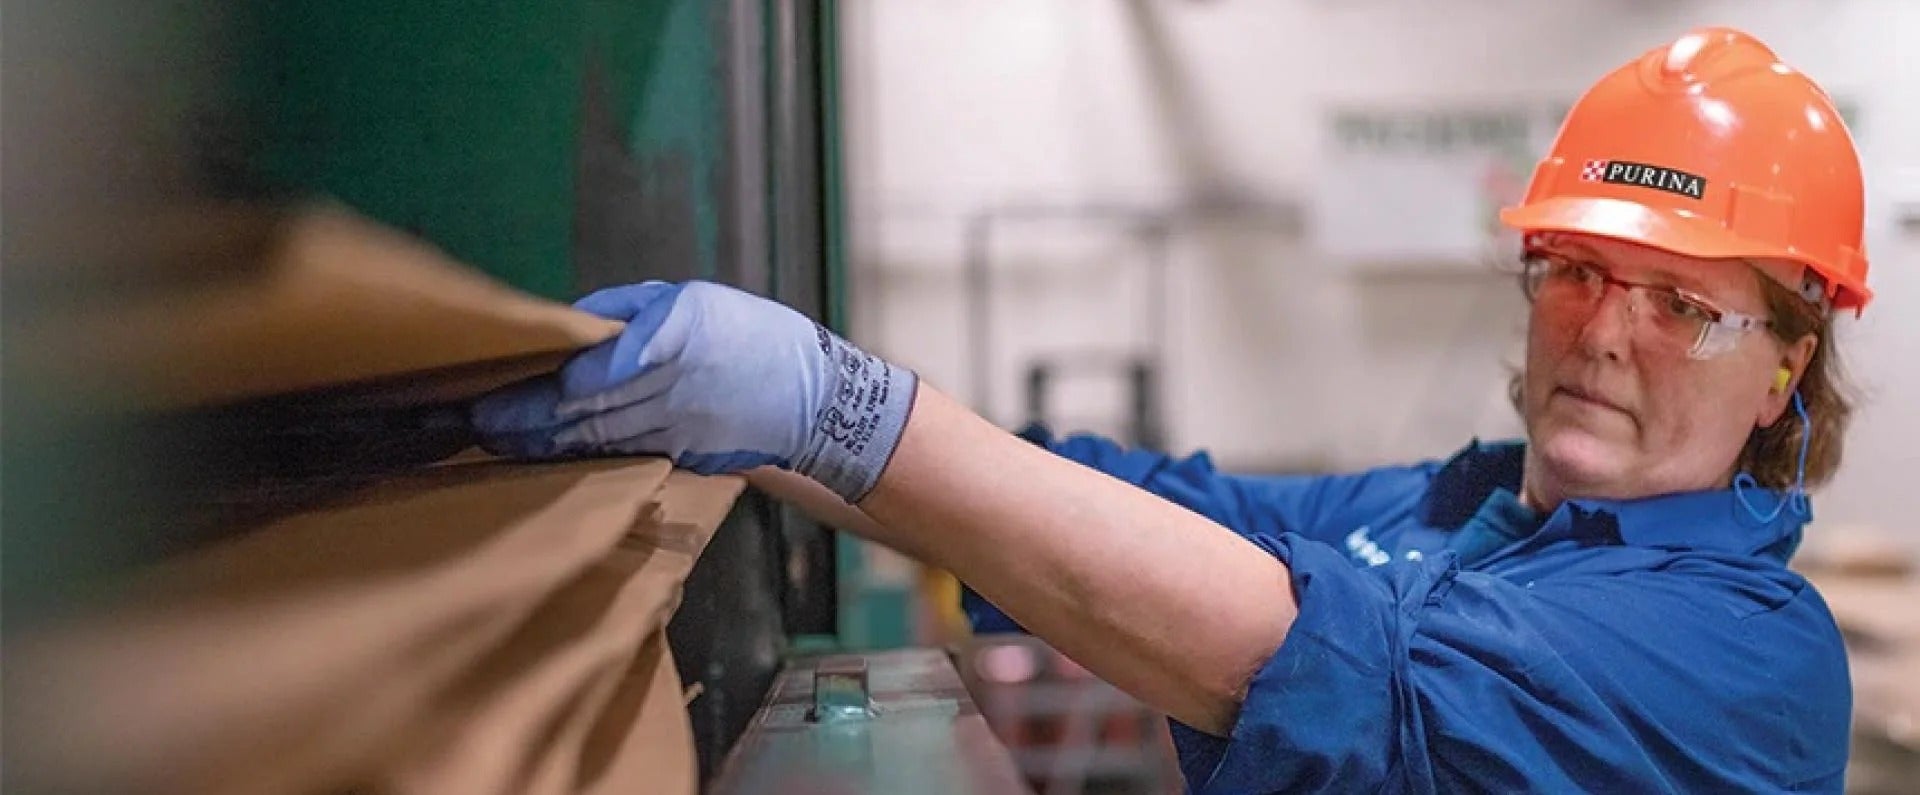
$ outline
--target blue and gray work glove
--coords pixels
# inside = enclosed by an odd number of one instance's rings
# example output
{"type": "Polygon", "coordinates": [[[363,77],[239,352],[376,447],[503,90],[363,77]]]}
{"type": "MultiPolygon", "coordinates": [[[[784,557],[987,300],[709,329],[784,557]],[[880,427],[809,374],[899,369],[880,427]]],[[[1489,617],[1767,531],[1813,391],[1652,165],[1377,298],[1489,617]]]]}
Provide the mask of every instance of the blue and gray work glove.
{"type": "Polygon", "coordinates": [[[916,393],[915,374],[864,352],[790,308],[729,287],[698,281],[682,283],[650,282],[598,291],[575,304],[578,309],[628,323],[623,333],[574,357],[557,374],[515,384],[482,398],[473,408],[473,422],[488,452],[515,457],[545,458],[624,453],[666,455],[681,467],[705,474],[736,472],[769,464],[792,470],[823,483],[851,503],[870,492],[899,442],[916,393]]]}

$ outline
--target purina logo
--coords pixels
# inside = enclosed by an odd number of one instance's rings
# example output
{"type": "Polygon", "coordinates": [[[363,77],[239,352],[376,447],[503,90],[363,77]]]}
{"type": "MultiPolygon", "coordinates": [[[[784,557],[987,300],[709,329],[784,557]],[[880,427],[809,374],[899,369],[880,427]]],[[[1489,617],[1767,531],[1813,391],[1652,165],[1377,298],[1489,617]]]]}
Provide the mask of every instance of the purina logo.
{"type": "Polygon", "coordinates": [[[1581,174],[1581,180],[1651,188],[1699,200],[1703,198],[1706,181],[1700,176],[1674,169],[1626,161],[1597,159],[1586,161],[1581,174]]]}

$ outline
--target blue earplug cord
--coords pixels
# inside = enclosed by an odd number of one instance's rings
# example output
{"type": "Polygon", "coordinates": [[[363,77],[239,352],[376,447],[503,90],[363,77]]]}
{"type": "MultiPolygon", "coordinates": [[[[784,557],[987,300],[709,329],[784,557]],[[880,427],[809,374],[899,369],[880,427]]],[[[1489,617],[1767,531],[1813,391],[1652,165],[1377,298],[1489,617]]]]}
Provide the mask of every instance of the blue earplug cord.
{"type": "Polygon", "coordinates": [[[1791,505],[1796,515],[1804,518],[1810,515],[1807,496],[1804,485],[1805,468],[1812,431],[1809,414],[1797,389],[1792,395],[1792,404],[1803,425],[1795,482],[1788,490],[1786,498],[1774,506],[1770,512],[1762,513],[1750,502],[1745,493],[1746,489],[1759,487],[1754,478],[1747,472],[1738,473],[1732,482],[1736,496],[1749,514],[1762,523],[1770,522],[1778,516],[1784,507],[1791,505]]]}

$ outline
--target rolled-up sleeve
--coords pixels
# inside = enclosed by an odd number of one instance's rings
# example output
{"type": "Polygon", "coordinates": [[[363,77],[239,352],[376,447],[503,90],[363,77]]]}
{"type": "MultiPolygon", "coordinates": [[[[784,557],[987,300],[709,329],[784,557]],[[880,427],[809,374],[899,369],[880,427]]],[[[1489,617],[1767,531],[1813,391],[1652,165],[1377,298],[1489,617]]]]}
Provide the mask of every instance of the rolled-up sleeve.
{"type": "Polygon", "coordinates": [[[1249,682],[1236,725],[1225,739],[1174,724],[1174,738],[1190,790],[1205,793],[1301,792],[1582,791],[1601,783],[1647,785],[1643,791],[1661,790],[1663,778],[1619,713],[1619,703],[1583,679],[1562,652],[1583,653],[1541,632],[1554,613],[1525,586],[1458,568],[1451,553],[1360,569],[1325,544],[1293,535],[1252,539],[1289,565],[1300,611],[1282,646],[1249,682]]]}
{"type": "Polygon", "coordinates": [[[1370,789],[1404,777],[1398,769],[1410,738],[1401,736],[1407,727],[1406,646],[1418,619],[1411,615],[1435,588],[1432,566],[1395,566],[1391,578],[1356,569],[1331,547],[1294,535],[1252,539],[1289,565],[1300,611],[1283,644],[1248,685],[1238,721],[1229,738],[1214,737],[1175,723],[1173,730],[1182,770],[1193,792],[1303,792],[1370,789]]]}

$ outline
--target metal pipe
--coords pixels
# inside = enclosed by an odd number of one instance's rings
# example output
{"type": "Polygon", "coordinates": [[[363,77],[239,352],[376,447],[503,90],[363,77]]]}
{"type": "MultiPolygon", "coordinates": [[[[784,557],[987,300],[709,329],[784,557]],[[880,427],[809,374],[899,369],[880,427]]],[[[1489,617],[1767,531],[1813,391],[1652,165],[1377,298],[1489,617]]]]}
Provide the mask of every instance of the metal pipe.
{"type": "Polygon", "coordinates": [[[723,278],[738,286],[762,294],[772,294],[771,251],[769,236],[768,166],[767,63],[763,56],[766,38],[761,0],[731,0],[728,18],[726,53],[730,158],[727,165],[732,188],[724,203],[732,219],[732,251],[720,261],[723,278]]]}

